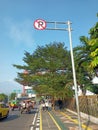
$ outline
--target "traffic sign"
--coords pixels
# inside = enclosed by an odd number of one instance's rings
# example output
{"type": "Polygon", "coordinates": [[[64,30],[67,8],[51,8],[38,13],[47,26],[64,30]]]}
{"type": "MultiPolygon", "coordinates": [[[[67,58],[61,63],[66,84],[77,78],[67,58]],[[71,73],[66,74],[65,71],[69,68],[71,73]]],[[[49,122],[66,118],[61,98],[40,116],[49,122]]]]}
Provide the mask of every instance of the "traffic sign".
{"type": "Polygon", "coordinates": [[[41,19],[38,19],[34,21],[34,25],[35,29],[42,30],[44,30],[46,27],[46,21],[41,19]]]}

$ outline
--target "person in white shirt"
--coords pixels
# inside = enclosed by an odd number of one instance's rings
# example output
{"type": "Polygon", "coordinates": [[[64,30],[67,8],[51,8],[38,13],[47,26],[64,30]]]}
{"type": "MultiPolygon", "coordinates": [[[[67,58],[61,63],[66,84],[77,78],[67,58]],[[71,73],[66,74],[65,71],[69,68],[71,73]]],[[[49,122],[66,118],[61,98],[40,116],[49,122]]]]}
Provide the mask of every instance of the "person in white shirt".
{"type": "Polygon", "coordinates": [[[44,100],[41,104],[42,109],[44,112],[45,108],[45,104],[44,100]]]}
{"type": "Polygon", "coordinates": [[[48,101],[45,102],[46,110],[48,110],[49,105],[48,101]]]}

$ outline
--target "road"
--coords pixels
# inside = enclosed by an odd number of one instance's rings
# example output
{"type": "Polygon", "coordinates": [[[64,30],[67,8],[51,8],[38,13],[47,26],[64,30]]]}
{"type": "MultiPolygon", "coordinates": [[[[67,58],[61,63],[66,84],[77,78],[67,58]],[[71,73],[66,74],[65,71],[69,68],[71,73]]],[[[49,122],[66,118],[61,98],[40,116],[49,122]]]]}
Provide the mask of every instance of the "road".
{"type": "Polygon", "coordinates": [[[25,113],[21,114],[20,111],[16,110],[12,111],[10,111],[9,116],[5,119],[0,120],[0,130],[30,130],[30,128],[34,119],[35,113],[36,113],[36,109],[32,110],[33,111],[29,114],[25,113]]]}
{"type": "Polygon", "coordinates": [[[58,128],[57,124],[54,123],[54,119],[51,118],[52,116],[51,114],[51,117],[50,116],[48,112],[49,111],[39,112],[38,107],[38,106],[36,107],[33,109],[32,110],[30,114],[29,114],[25,112],[24,111],[21,115],[21,112],[17,110],[11,111],[11,109],[8,117],[9,118],[7,118],[0,120],[0,130],[39,130],[39,126],[41,130],[62,130],[58,128]]]}
{"type": "MultiPolygon", "coordinates": [[[[57,111],[59,110],[55,111],[54,110],[50,111],[43,111],[39,109],[39,112],[37,107],[34,107],[36,108],[32,110],[30,114],[25,113],[25,111],[23,114],[19,113],[21,112],[17,110],[13,111],[10,111],[8,118],[1,120],[0,121],[0,130],[40,130],[38,129],[43,130],[72,130],[70,129],[74,130],[78,130],[78,122],[77,115],[68,111],[64,110],[65,111],[57,111]]],[[[82,121],[82,130],[98,130],[98,124],[93,123],[88,120],[84,119],[80,120],[82,121]]]]}

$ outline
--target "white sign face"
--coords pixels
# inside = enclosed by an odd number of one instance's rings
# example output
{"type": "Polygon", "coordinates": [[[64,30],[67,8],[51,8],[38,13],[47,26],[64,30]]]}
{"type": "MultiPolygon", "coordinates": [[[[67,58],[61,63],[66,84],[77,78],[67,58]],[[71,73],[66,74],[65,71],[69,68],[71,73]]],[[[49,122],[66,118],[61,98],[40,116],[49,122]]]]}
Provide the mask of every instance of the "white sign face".
{"type": "Polygon", "coordinates": [[[34,25],[35,29],[42,30],[44,30],[46,27],[46,21],[41,19],[38,19],[34,21],[34,25]]]}

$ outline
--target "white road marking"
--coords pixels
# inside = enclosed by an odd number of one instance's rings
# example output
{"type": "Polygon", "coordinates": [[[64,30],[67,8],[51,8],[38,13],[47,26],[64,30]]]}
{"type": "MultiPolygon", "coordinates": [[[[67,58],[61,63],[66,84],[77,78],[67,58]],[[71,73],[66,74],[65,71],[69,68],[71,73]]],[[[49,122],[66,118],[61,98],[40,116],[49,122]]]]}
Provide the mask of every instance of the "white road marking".
{"type": "Polygon", "coordinates": [[[36,113],[33,120],[32,125],[34,125],[36,119],[37,113],[36,113]]]}
{"type": "Polygon", "coordinates": [[[33,127],[30,127],[30,130],[33,130],[33,127]]]}

